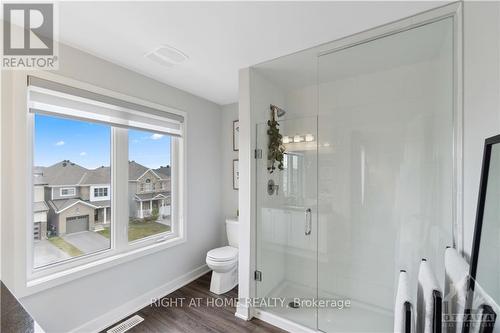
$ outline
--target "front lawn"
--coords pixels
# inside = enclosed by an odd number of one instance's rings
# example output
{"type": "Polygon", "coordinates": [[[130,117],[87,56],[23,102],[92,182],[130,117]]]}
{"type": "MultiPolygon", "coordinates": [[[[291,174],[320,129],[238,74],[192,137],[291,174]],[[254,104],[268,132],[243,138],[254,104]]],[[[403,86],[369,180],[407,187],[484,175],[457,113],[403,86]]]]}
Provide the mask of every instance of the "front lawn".
{"type": "MultiPolygon", "coordinates": [[[[155,222],[131,221],[130,220],[128,230],[128,241],[134,241],[146,237],[157,234],[170,231],[171,230],[170,226],[155,222]]],[[[110,238],[110,232],[109,228],[104,228],[106,229],[97,232],[106,238],[110,238]]]]}
{"type": "Polygon", "coordinates": [[[82,251],[73,245],[65,241],[65,240],[60,237],[51,237],[47,239],[55,246],[66,253],[73,257],[79,256],[84,254],[82,251]]]}

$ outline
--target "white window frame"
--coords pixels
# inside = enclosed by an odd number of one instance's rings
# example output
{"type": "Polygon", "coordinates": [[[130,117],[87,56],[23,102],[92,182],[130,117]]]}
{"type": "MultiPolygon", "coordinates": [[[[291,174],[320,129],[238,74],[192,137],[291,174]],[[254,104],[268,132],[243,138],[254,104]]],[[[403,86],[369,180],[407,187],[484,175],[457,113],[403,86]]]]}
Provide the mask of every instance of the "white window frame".
{"type": "Polygon", "coordinates": [[[59,193],[60,197],[71,197],[76,195],[76,187],[62,187],[59,189],[59,193]],[[72,194],[63,194],[63,191],[67,190],[66,191],[72,190],[72,194]]]}
{"type": "Polygon", "coordinates": [[[94,188],[94,197],[98,198],[103,197],[107,197],[108,195],[107,187],[98,187],[94,188]],[[102,194],[98,193],[101,192],[102,192],[102,194]]]}
{"type": "MultiPolygon", "coordinates": [[[[110,249],[80,256],[39,268],[34,268],[33,261],[34,252],[33,227],[33,179],[32,181],[34,142],[34,114],[30,113],[26,103],[28,168],[26,177],[28,186],[26,192],[27,222],[20,228],[25,229],[24,238],[19,240],[26,246],[26,252],[24,268],[25,282],[16,286],[16,294],[26,296],[132,260],[184,243],[187,239],[185,223],[187,214],[186,175],[186,138],[172,136],[171,164],[172,170],[172,189],[176,188],[172,196],[172,231],[147,237],[129,243],[127,230],[128,224],[128,134],[127,129],[112,126],[111,133],[111,186],[115,195],[111,196],[111,214],[112,224],[110,242],[110,249]],[[114,208],[121,204],[126,205],[127,209],[114,208]]],[[[188,121],[186,112],[77,81],[46,72],[36,73],[38,77],[92,92],[155,109],[182,116],[184,120],[181,126],[181,131],[185,136],[188,121]]],[[[28,90],[26,86],[24,101],[28,101],[28,90]]],[[[26,74],[20,74],[24,76],[23,82],[27,80],[26,74]]],[[[110,188],[107,194],[111,194],[110,188]]]]}
{"type": "Polygon", "coordinates": [[[108,184],[104,185],[91,185],[89,189],[89,198],[91,202],[100,201],[110,200],[111,195],[111,189],[110,185],[106,185],[108,184]],[[95,196],[95,190],[99,190],[100,189],[106,189],[107,191],[107,195],[103,196],[95,196]]]}

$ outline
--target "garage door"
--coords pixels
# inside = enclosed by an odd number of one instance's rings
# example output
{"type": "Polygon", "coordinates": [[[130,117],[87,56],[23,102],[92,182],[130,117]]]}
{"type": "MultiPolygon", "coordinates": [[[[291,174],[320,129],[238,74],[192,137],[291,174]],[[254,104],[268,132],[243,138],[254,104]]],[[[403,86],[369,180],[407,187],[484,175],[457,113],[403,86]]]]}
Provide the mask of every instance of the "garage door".
{"type": "Polygon", "coordinates": [[[66,220],[66,232],[67,234],[84,231],[88,231],[89,223],[89,217],[87,214],[86,216],[68,217],[66,220]]]}

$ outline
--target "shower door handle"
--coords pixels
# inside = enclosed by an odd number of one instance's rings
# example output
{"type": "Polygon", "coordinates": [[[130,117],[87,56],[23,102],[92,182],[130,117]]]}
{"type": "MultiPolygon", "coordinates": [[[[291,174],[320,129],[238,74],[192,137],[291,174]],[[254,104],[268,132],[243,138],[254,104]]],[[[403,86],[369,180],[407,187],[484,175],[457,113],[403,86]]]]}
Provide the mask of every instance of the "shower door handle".
{"type": "Polygon", "coordinates": [[[305,212],[305,234],[306,236],[311,234],[312,224],[312,212],[310,208],[307,208],[305,212]]]}

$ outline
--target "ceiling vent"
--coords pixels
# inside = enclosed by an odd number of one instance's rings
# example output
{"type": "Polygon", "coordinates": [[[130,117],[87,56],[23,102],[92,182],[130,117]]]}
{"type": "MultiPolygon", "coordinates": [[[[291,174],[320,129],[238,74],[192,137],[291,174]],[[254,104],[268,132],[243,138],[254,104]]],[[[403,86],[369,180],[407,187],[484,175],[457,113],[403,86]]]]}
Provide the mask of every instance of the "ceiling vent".
{"type": "Polygon", "coordinates": [[[184,62],[188,59],[188,56],[179,50],[170,46],[166,45],[161,45],[152,51],[145,54],[144,57],[166,67],[172,67],[175,65],[180,64],[184,62]]]}

